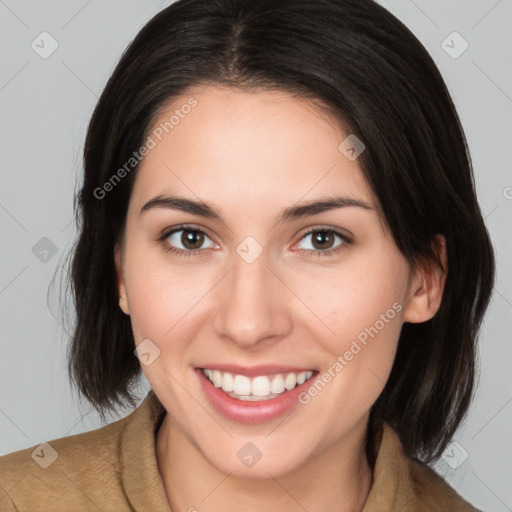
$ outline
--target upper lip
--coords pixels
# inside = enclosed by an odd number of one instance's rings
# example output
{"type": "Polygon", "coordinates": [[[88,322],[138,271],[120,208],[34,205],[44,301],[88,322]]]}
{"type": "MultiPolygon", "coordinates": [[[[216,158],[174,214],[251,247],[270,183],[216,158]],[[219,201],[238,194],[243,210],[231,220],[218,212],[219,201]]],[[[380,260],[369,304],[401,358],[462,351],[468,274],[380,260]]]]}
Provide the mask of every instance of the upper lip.
{"type": "Polygon", "coordinates": [[[274,374],[281,373],[299,373],[309,371],[317,371],[311,367],[296,367],[284,365],[268,364],[264,364],[252,366],[244,366],[224,363],[220,364],[210,363],[197,368],[216,370],[223,372],[227,372],[238,375],[253,376],[274,374]]]}

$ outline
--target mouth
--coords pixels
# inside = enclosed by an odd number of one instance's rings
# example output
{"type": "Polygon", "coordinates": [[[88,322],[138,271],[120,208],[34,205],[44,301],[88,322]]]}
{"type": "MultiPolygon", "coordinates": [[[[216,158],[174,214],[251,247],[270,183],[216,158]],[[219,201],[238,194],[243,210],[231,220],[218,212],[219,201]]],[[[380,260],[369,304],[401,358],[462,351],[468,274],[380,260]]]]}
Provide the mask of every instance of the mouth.
{"type": "Polygon", "coordinates": [[[318,370],[286,367],[279,367],[272,365],[253,367],[249,369],[231,365],[195,368],[195,372],[198,377],[200,386],[205,397],[213,408],[227,419],[237,423],[254,424],[259,424],[271,421],[290,413],[300,407],[299,396],[309,387],[319,374],[318,370]]]}
{"type": "Polygon", "coordinates": [[[208,368],[202,368],[201,371],[215,387],[223,391],[232,398],[244,401],[262,401],[274,399],[304,383],[312,377],[316,371],[312,370],[297,372],[285,372],[270,374],[266,374],[251,376],[208,368]]]}

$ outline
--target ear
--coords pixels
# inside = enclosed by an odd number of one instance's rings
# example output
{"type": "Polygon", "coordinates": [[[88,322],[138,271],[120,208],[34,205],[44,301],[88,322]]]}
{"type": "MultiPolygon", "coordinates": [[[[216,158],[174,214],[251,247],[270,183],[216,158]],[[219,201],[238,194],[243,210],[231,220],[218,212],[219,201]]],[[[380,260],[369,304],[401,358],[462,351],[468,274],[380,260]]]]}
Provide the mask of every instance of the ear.
{"type": "Polygon", "coordinates": [[[126,315],[130,314],[125,284],[123,275],[122,264],[122,257],[120,245],[116,244],[114,251],[114,256],[117,278],[119,298],[119,305],[122,310],[126,315]]]}
{"type": "Polygon", "coordinates": [[[409,296],[405,308],[403,322],[419,323],[427,321],[434,317],[440,307],[443,295],[447,273],[447,264],[446,241],[443,235],[436,235],[432,243],[432,247],[437,257],[437,262],[428,260],[418,266],[411,284],[409,296]]]}

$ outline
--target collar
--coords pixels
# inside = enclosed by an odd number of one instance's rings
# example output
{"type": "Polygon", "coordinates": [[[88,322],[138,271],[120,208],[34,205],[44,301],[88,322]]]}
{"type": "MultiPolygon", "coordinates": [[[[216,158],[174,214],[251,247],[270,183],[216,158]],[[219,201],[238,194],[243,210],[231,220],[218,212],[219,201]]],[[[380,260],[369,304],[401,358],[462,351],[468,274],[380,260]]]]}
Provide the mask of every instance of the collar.
{"type": "MultiPolygon", "coordinates": [[[[408,457],[405,452],[398,436],[388,424],[384,423],[373,440],[373,448],[376,455],[371,489],[362,512],[380,512],[461,511],[475,511],[476,509],[463,500],[440,476],[427,466],[408,457]]],[[[156,455],[156,434],[167,412],[152,389],[138,408],[125,418],[125,425],[121,432],[120,443],[121,478],[124,491],[134,510],[138,512],[153,511],[172,512],[166,496],[164,485],[158,470],[156,455]]]]}
{"type": "Polygon", "coordinates": [[[166,410],[152,389],[138,408],[126,418],[126,423],[121,433],[120,444],[121,479],[125,494],[134,510],[138,512],[153,511],[164,512],[172,512],[168,502],[163,483],[158,468],[156,456],[156,434],[166,414],[166,410]]]}

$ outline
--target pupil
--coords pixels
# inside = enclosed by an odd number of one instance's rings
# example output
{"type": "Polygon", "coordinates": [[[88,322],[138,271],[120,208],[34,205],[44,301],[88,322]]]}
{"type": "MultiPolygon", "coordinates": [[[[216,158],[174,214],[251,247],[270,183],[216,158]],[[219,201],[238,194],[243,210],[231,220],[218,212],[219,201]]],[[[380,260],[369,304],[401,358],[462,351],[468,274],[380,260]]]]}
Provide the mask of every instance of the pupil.
{"type": "Polygon", "coordinates": [[[317,232],[316,236],[313,237],[315,247],[318,242],[320,244],[320,248],[325,248],[325,243],[327,240],[327,243],[332,235],[331,233],[323,232],[319,231],[321,232],[317,232]]]}
{"type": "Polygon", "coordinates": [[[197,231],[189,230],[184,230],[182,240],[183,246],[193,249],[197,248],[193,245],[198,245],[200,246],[202,241],[202,234],[198,233],[197,231]],[[191,245],[193,247],[188,247],[191,245]],[[199,244],[198,243],[199,240],[199,244]]]}

